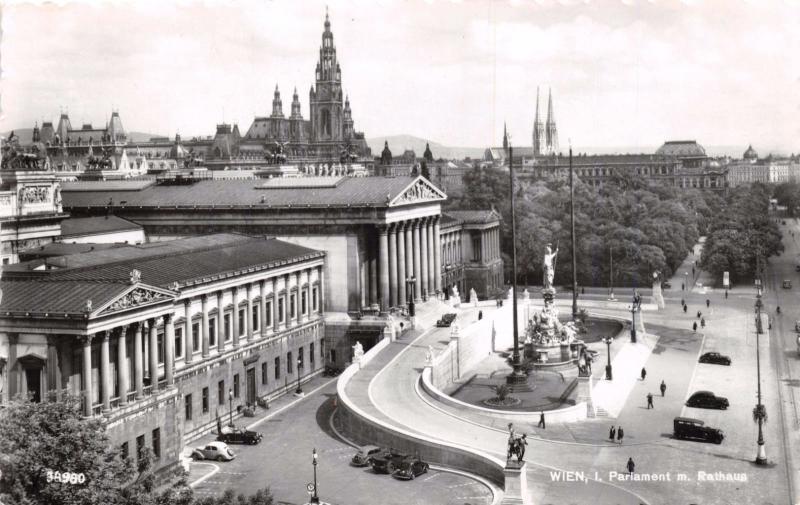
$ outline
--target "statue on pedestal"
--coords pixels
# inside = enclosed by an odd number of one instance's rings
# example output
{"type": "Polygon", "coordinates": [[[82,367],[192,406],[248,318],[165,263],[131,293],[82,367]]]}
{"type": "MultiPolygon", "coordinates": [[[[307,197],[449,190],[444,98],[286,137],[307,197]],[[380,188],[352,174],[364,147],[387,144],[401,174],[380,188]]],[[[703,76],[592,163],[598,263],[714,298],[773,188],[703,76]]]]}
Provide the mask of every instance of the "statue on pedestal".
{"type": "Polygon", "coordinates": [[[430,345],[429,344],[428,349],[426,355],[426,365],[432,365],[433,359],[433,354],[434,350],[432,346],[430,345]]]}
{"type": "Polygon", "coordinates": [[[354,346],[352,346],[353,352],[353,361],[361,366],[361,361],[364,354],[363,346],[358,340],[354,346]]]}
{"type": "Polygon", "coordinates": [[[554,290],[553,286],[555,262],[558,252],[558,248],[553,252],[551,249],[551,244],[547,244],[545,248],[545,252],[543,260],[543,269],[544,273],[543,286],[543,290],[554,290]]]}
{"type": "Polygon", "coordinates": [[[476,292],[473,287],[472,289],[471,287],[469,294],[469,302],[474,305],[477,306],[478,298],[476,292]]]}

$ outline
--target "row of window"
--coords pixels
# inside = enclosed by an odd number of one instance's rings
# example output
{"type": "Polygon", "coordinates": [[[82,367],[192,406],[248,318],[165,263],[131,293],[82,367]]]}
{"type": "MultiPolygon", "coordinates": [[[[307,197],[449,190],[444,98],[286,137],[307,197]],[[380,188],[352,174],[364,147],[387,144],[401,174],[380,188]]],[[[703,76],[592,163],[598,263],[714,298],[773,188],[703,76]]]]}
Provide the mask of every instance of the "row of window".
{"type": "MultiPolygon", "coordinates": [[[[298,358],[296,363],[293,359],[293,354],[290,350],[286,356],[286,374],[291,376],[294,372],[294,365],[297,364],[297,369],[301,374],[305,364],[305,355],[303,345],[298,348],[298,358]]],[[[229,400],[229,396],[226,392],[225,384],[225,380],[219,380],[217,386],[217,401],[218,405],[224,405],[229,400]]],[[[201,392],[201,407],[203,415],[209,413],[210,406],[209,387],[204,387],[201,392]]],[[[233,399],[237,399],[241,397],[240,374],[237,373],[233,375],[233,383],[232,388],[229,392],[233,399]]],[[[193,412],[193,394],[185,394],[184,402],[185,406],[185,420],[192,420],[193,412]]],[[[261,362],[261,382],[263,386],[269,384],[268,362],[261,362]]],[[[276,381],[281,378],[281,356],[274,357],[273,374],[276,381]]],[[[315,366],[315,345],[313,341],[309,345],[309,355],[310,367],[313,372],[315,366]]],[[[320,358],[324,360],[324,347],[321,345],[319,350],[320,358]]]]}
{"type": "MultiPolygon", "coordinates": [[[[154,428],[151,433],[151,441],[152,443],[151,448],[155,459],[159,459],[161,456],[160,428],[154,428]]],[[[142,459],[146,449],[146,444],[145,433],[136,437],[136,454],[137,461],[142,459]]],[[[121,455],[124,460],[130,457],[129,451],[130,452],[129,444],[127,441],[121,444],[121,455]]]]}

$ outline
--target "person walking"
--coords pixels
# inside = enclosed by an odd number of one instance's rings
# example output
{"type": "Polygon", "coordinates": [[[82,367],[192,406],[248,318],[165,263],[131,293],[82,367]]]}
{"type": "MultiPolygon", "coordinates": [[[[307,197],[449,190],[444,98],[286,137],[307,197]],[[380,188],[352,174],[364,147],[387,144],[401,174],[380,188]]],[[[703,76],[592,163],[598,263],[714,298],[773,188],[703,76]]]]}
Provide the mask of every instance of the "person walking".
{"type": "Polygon", "coordinates": [[[683,308],[684,313],[687,313],[687,309],[688,309],[687,305],[684,305],[683,308]]]}
{"type": "Polygon", "coordinates": [[[540,418],[538,423],[538,427],[545,429],[546,428],[545,421],[545,416],[543,411],[541,411],[540,414],[540,418]]]}
{"type": "Polygon", "coordinates": [[[706,299],[706,305],[708,309],[710,306],[710,299],[706,299]]]}
{"type": "Polygon", "coordinates": [[[725,293],[725,299],[728,299],[728,291],[726,288],[725,293]]]}
{"type": "Polygon", "coordinates": [[[685,301],[682,297],[681,301],[681,305],[684,306],[686,305],[685,301]]]}
{"type": "Polygon", "coordinates": [[[478,317],[479,322],[481,320],[482,320],[483,315],[482,310],[479,310],[478,317]]]}
{"type": "Polygon", "coordinates": [[[697,328],[697,322],[693,322],[693,331],[696,332],[697,328]]]}
{"type": "Polygon", "coordinates": [[[624,433],[622,427],[619,427],[617,431],[617,440],[619,444],[622,444],[624,433]]]}
{"type": "Polygon", "coordinates": [[[652,393],[648,393],[647,396],[647,409],[655,408],[654,407],[653,401],[653,397],[652,393]]]}
{"type": "Polygon", "coordinates": [[[645,368],[643,367],[641,371],[641,380],[644,381],[646,377],[647,373],[645,368]]]}
{"type": "Polygon", "coordinates": [[[631,457],[629,457],[627,464],[627,469],[630,475],[634,474],[635,464],[631,457]]]}
{"type": "Polygon", "coordinates": [[[701,328],[704,328],[705,326],[705,319],[703,318],[701,318],[701,328]]]}
{"type": "Polygon", "coordinates": [[[700,317],[701,319],[702,313],[702,312],[698,310],[697,315],[698,320],[700,317]]]}
{"type": "Polygon", "coordinates": [[[615,427],[612,425],[609,432],[609,438],[612,443],[615,441],[616,431],[615,427]]]}
{"type": "Polygon", "coordinates": [[[660,385],[660,389],[662,397],[666,396],[665,395],[665,392],[667,388],[667,387],[664,380],[663,379],[660,385]]]}
{"type": "Polygon", "coordinates": [[[686,290],[685,289],[685,283],[682,283],[681,286],[682,291],[686,290]]]}

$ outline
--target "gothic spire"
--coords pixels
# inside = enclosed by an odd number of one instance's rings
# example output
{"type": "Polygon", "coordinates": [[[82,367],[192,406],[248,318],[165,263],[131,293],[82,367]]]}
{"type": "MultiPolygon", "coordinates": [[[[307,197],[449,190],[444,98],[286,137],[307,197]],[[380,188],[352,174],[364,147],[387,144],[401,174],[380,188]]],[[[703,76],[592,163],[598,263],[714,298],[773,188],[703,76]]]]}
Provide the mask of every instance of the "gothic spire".
{"type": "Polygon", "coordinates": [[[503,139],[502,146],[503,144],[503,149],[506,150],[508,149],[508,143],[507,128],[505,120],[504,123],[504,130],[503,139]]]}
{"type": "Polygon", "coordinates": [[[556,122],[555,121],[553,110],[552,95],[552,91],[553,90],[549,89],[548,103],[547,122],[548,124],[556,122]]]}

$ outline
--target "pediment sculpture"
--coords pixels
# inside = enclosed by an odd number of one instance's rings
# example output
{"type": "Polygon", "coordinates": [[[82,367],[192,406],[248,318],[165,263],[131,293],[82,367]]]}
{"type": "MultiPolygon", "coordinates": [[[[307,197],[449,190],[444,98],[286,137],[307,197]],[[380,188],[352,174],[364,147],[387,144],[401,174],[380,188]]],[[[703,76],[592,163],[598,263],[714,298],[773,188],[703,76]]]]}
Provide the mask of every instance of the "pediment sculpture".
{"type": "Polygon", "coordinates": [[[417,181],[414,185],[410,187],[403,193],[394,199],[394,205],[399,205],[419,202],[424,201],[437,201],[446,199],[440,192],[431,186],[421,181],[417,181]]]}
{"type": "Polygon", "coordinates": [[[172,298],[162,293],[142,288],[136,288],[112,303],[103,312],[105,313],[123,310],[138,306],[172,298]]]}

